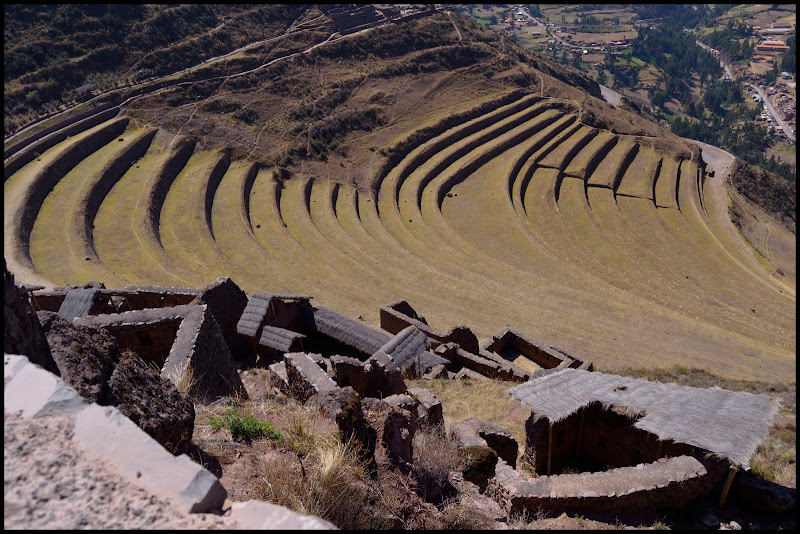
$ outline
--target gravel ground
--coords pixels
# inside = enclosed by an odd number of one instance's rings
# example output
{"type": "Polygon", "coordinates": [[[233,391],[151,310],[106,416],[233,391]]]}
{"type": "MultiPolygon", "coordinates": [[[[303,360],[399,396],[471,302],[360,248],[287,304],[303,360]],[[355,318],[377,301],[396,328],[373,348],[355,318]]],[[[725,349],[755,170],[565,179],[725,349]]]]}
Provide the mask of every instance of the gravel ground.
{"type": "Polygon", "coordinates": [[[74,416],[53,416],[27,420],[18,415],[4,412],[4,529],[236,529],[240,526],[230,517],[207,514],[184,514],[175,511],[175,505],[168,499],[154,494],[127,480],[103,459],[85,450],[77,449],[72,441],[74,416]]]}

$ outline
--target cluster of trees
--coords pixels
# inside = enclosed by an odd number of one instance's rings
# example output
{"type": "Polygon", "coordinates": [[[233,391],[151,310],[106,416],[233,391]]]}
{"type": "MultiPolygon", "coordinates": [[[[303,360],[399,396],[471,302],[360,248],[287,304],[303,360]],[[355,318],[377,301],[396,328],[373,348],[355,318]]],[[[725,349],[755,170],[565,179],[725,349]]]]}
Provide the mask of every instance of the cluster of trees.
{"type": "Polygon", "coordinates": [[[789,46],[789,50],[785,52],[783,57],[781,61],[781,69],[784,71],[794,73],[796,72],[796,39],[794,34],[788,38],[786,42],[787,46],[789,46]]]}
{"type": "Polygon", "coordinates": [[[721,77],[723,70],[715,56],[697,45],[692,34],[683,31],[684,27],[682,21],[686,17],[677,17],[676,20],[670,20],[654,28],[644,27],[638,28],[637,36],[632,43],[632,54],[659,68],[662,74],[662,80],[665,87],[663,91],[657,87],[651,91],[651,98],[655,97],[654,106],[660,107],[667,101],[674,99],[685,102],[689,96],[689,89],[693,74],[697,73],[701,86],[721,77]]]}
{"type": "Polygon", "coordinates": [[[749,40],[752,33],[752,27],[741,21],[730,19],[723,29],[718,29],[700,38],[703,42],[711,47],[715,48],[735,62],[750,58],[754,50],[754,44],[749,40]]]}
{"type": "Polygon", "coordinates": [[[741,103],[733,105],[729,111],[724,113],[719,112],[708,115],[704,120],[676,117],[670,122],[671,130],[677,135],[697,140],[723,148],[748,163],[760,166],[790,182],[795,182],[796,166],[781,162],[772,156],[767,157],[766,153],[772,142],[766,128],[754,122],[758,110],[741,103]]]}

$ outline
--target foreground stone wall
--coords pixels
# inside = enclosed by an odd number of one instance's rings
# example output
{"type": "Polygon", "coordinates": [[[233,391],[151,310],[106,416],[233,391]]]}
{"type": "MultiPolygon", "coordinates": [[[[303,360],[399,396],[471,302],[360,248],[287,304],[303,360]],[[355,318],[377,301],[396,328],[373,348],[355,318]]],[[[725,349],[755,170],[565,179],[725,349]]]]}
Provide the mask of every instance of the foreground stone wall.
{"type": "Polygon", "coordinates": [[[712,461],[704,464],[691,456],[681,456],[673,458],[663,458],[653,463],[620,468],[604,472],[546,476],[530,479],[510,467],[502,460],[498,460],[494,478],[488,481],[486,494],[497,500],[510,516],[527,511],[535,513],[539,511],[554,514],[593,511],[607,513],[619,513],[640,510],[670,510],[679,509],[712,492],[726,474],[728,465],[726,461],[712,461]]]}
{"type": "Polygon", "coordinates": [[[161,309],[136,310],[117,314],[103,314],[95,316],[89,316],[76,320],[74,324],[99,328],[105,328],[116,340],[118,345],[122,351],[130,350],[134,352],[147,363],[152,363],[161,368],[168,356],[175,341],[179,327],[189,311],[189,306],[180,306],[161,309]]]}
{"type": "Polygon", "coordinates": [[[193,305],[186,315],[176,335],[174,343],[161,372],[162,377],[175,381],[190,368],[195,383],[190,388],[189,394],[209,402],[223,396],[238,396],[247,400],[247,393],[235,366],[222,334],[213,315],[208,311],[206,305],[193,305]]]}
{"type": "Polygon", "coordinates": [[[430,338],[435,341],[434,348],[440,344],[452,342],[457,344],[463,349],[472,353],[478,353],[479,349],[478,339],[467,326],[457,326],[447,332],[436,329],[428,325],[405,300],[400,300],[380,308],[380,327],[384,330],[396,334],[408,327],[413,325],[423,332],[430,338]]]}
{"type": "MultiPolygon", "coordinates": [[[[634,427],[635,419],[605,409],[598,403],[594,403],[554,424],[552,430],[551,473],[559,473],[566,465],[582,464],[595,466],[600,469],[608,467],[620,467],[655,461],[659,458],[691,455],[695,449],[691,446],[670,441],[659,442],[655,435],[634,427]]],[[[537,419],[533,413],[526,422],[526,438],[525,455],[539,474],[547,474],[547,465],[550,424],[546,418],[537,419]]]]}

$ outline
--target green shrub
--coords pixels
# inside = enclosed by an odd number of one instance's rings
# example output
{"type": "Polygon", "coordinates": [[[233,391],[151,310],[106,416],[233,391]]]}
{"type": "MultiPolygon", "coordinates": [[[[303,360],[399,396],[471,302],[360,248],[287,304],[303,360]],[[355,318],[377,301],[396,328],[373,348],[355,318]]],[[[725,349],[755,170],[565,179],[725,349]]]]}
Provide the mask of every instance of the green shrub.
{"type": "Polygon", "coordinates": [[[258,437],[265,437],[271,440],[282,440],[283,436],[278,430],[274,428],[271,422],[265,423],[261,422],[251,415],[245,410],[238,409],[235,407],[228,407],[223,417],[209,416],[209,421],[212,428],[216,430],[220,429],[224,427],[230,431],[234,440],[239,441],[248,441],[258,437]]]}

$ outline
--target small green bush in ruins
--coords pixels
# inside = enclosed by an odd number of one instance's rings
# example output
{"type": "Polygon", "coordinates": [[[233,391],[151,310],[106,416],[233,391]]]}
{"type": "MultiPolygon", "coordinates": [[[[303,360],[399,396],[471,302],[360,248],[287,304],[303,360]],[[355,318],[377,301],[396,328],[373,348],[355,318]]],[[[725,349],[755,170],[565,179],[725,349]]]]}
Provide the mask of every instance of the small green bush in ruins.
{"type": "Polygon", "coordinates": [[[262,436],[275,441],[283,439],[283,435],[278,430],[274,428],[271,422],[265,423],[261,422],[251,415],[245,410],[238,409],[235,407],[228,407],[223,417],[209,416],[209,420],[211,427],[215,430],[225,427],[230,431],[234,440],[239,441],[248,441],[254,438],[262,436]]]}

